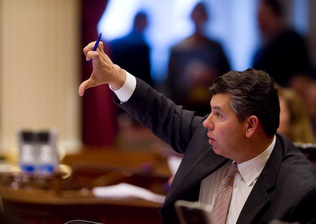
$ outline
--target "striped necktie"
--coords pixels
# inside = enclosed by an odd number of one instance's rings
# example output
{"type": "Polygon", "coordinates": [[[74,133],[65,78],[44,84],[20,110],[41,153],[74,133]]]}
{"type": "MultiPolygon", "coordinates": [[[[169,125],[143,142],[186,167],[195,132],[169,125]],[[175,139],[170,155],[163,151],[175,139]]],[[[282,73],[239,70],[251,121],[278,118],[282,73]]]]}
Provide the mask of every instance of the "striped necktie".
{"type": "Polygon", "coordinates": [[[216,197],[212,212],[213,218],[216,224],[222,224],[226,223],[226,219],[230,202],[233,188],[233,183],[235,174],[238,172],[238,168],[236,163],[233,163],[233,164],[229,171],[228,171],[221,184],[219,193],[216,197]]]}

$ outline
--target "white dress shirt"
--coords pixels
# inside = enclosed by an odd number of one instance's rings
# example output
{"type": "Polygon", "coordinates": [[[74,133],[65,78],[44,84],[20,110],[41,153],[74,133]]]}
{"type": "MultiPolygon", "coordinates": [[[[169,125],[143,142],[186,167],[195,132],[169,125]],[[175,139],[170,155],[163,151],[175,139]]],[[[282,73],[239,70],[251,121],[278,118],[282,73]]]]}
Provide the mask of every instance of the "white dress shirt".
{"type": "Polygon", "coordinates": [[[126,78],[125,82],[122,87],[116,90],[115,90],[109,86],[110,88],[116,95],[120,101],[122,103],[127,102],[132,95],[136,87],[136,78],[132,75],[126,71],[124,70],[126,73],[126,78]]]}

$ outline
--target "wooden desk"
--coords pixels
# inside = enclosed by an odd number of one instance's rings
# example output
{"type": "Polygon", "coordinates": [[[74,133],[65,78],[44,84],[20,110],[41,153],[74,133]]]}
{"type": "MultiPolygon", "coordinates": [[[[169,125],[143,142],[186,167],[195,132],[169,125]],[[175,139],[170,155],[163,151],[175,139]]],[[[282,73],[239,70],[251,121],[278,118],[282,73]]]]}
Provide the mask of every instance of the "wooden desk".
{"type": "Polygon", "coordinates": [[[131,223],[147,223],[160,223],[158,208],[159,204],[139,199],[109,200],[94,197],[90,192],[83,193],[80,191],[62,191],[60,195],[56,195],[51,192],[43,190],[10,190],[2,188],[0,189],[8,223],[39,224],[61,224],[74,219],[81,219],[104,223],[118,224],[131,223]]]}
{"type": "Polygon", "coordinates": [[[89,148],[81,151],[81,153],[74,155],[69,155],[64,158],[63,163],[70,165],[73,169],[71,175],[65,178],[58,177],[50,178],[44,180],[37,177],[31,177],[28,181],[23,181],[23,177],[10,174],[0,176],[2,183],[0,183],[0,192],[7,218],[9,219],[9,223],[38,224],[61,224],[71,220],[83,219],[97,222],[115,224],[137,224],[151,224],[160,223],[159,211],[158,210],[159,203],[152,202],[134,198],[118,200],[110,200],[95,197],[91,192],[91,189],[96,186],[105,186],[125,182],[151,190],[155,193],[166,194],[166,190],[164,187],[170,177],[170,173],[164,157],[154,152],[132,152],[109,149],[97,149],[89,148]],[[12,183],[17,181],[21,183],[12,183]]]}

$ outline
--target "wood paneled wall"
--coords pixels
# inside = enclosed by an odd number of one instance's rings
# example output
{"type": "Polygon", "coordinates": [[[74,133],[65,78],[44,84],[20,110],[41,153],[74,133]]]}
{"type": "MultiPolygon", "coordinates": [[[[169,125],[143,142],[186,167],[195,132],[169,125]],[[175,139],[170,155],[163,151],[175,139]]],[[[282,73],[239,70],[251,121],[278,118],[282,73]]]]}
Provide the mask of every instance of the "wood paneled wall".
{"type": "Polygon", "coordinates": [[[17,129],[44,129],[57,128],[59,144],[69,150],[74,149],[81,143],[80,136],[80,120],[81,116],[80,105],[80,98],[77,93],[78,86],[80,79],[80,57],[82,53],[80,41],[80,0],[0,0],[0,109],[0,137],[1,153],[16,147],[17,143],[16,134],[17,129]]]}

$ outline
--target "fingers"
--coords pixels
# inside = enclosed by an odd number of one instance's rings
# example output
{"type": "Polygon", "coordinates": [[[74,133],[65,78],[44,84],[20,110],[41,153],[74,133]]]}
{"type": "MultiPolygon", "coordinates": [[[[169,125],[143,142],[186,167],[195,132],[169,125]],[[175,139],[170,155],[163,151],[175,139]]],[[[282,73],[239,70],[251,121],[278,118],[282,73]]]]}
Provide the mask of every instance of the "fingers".
{"type": "Polygon", "coordinates": [[[100,41],[98,46],[98,50],[102,52],[104,52],[104,46],[102,41],[100,41]]]}
{"type": "Polygon", "coordinates": [[[83,48],[83,52],[86,56],[87,52],[88,52],[92,50],[93,50],[94,44],[95,46],[96,41],[92,42],[90,42],[87,46],[83,48]]]}
{"type": "MultiPolygon", "coordinates": [[[[83,48],[83,52],[86,56],[86,58],[90,51],[91,52],[104,52],[104,45],[102,41],[100,41],[98,47],[96,51],[93,51],[94,46],[96,43],[96,41],[92,42],[90,42],[87,46],[83,48]]],[[[87,59],[88,62],[91,58],[89,60],[87,59]]]]}
{"type": "Polygon", "coordinates": [[[90,60],[95,58],[99,56],[101,54],[99,53],[104,54],[104,49],[103,51],[104,45],[103,47],[103,42],[100,41],[97,49],[96,50],[95,52],[93,49],[96,42],[95,41],[90,43],[83,49],[83,52],[86,56],[86,61],[90,61],[90,60]]]}
{"type": "Polygon", "coordinates": [[[91,61],[89,60],[94,59],[98,57],[99,56],[99,52],[97,51],[88,51],[86,55],[86,61],[91,61]]]}
{"type": "MultiPolygon", "coordinates": [[[[93,50],[94,46],[96,43],[96,41],[92,42],[91,42],[85,47],[83,49],[84,54],[86,55],[87,53],[88,52],[93,50]]],[[[104,45],[102,41],[100,41],[98,46],[97,50],[102,51],[103,51],[104,47],[104,45]]]]}

